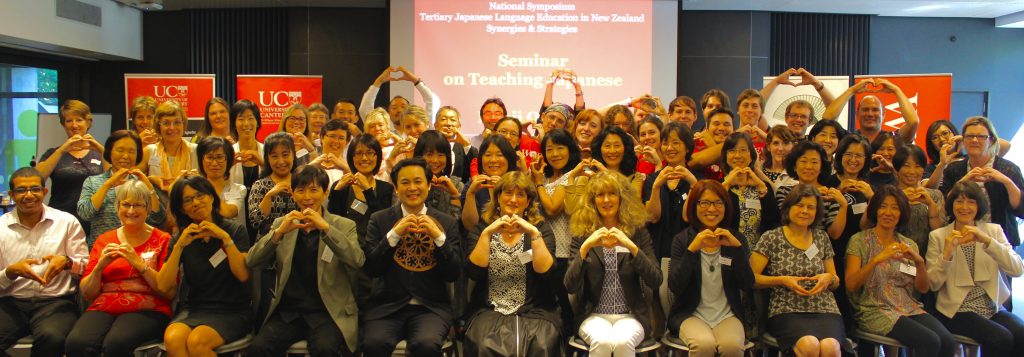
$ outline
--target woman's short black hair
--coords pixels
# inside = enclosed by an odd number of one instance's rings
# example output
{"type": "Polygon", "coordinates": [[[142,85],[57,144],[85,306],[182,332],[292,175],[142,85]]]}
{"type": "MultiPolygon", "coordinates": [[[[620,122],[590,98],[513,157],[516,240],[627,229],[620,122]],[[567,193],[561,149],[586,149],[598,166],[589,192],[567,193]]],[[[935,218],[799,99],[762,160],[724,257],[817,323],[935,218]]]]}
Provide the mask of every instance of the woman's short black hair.
{"type": "Polygon", "coordinates": [[[893,166],[896,171],[899,171],[904,165],[908,163],[908,160],[912,160],[922,167],[926,167],[928,164],[926,155],[922,149],[915,145],[904,145],[897,148],[897,150],[892,160],[893,166]]]}
{"type": "Polygon", "coordinates": [[[814,140],[815,136],[825,129],[823,128],[829,127],[833,128],[839,141],[843,140],[847,136],[849,132],[840,125],[837,121],[833,120],[820,120],[812,126],[807,137],[810,140],[814,140]]]}
{"type": "Polygon", "coordinates": [[[230,109],[230,127],[231,135],[238,140],[239,138],[236,125],[237,117],[246,110],[251,110],[257,123],[256,132],[258,132],[261,127],[261,116],[259,107],[249,99],[241,99],[233,104],[230,109]]]}
{"type": "Polygon", "coordinates": [[[103,157],[108,163],[112,163],[111,155],[112,153],[114,144],[118,141],[124,138],[129,138],[136,144],[136,155],[135,164],[138,165],[142,160],[144,153],[144,148],[138,134],[134,131],[122,129],[115,131],[109,136],[104,144],[104,150],[103,157]]]}
{"type": "Polygon", "coordinates": [[[214,224],[220,225],[224,222],[218,208],[221,200],[216,190],[208,179],[202,176],[194,175],[185,175],[174,183],[170,192],[170,208],[175,219],[179,229],[183,229],[189,225],[197,222],[193,222],[189,216],[185,213],[183,206],[183,199],[184,187],[187,186],[201,193],[211,196],[212,200],[211,218],[214,224]]]}
{"type": "Polygon", "coordinates": [[[857,177],[863,179],[867,177],[870,171],[869,161],[871,161],[872,153],[872,147],[864,137],[858,134],[854,134],[845,136],[838,144],[832,164],[837,174],[841,175],[846,174],[845,169],[842,164],[842,159],[851,146],[856,145],[861,145],[864,151],[865,158],[861,169],[858,173],[857,177]]]}
{"type": "Polygon", "coordinates": [[[573,137],[564,129],[559,128],[545,134],[541,142],[541,153],[544,157],[543,159],[545,163],[544,172],[545,177],[553,177],[554,171],[546,156],[546,150],[549,145],[562,145],[567,147],[569,152],[569,157],[566,165],[561,171],[563,175],[575,168],[581,162],[581,150],[573,137]]]}
{"type": "Polygon", "coordinates": [[[280,146],[287,148],[293,157],[291,170],[293,173],[297,165],[297,161],[294,156],[295,155],[294,142],[291,136],[285,132],[274,132],[265,138],[263,155],[264,165],[261,177],[269,176],[273,171],[269,163],[269,156],[275,147],[280,146]]]}
{"type": "Polygon", "coordinates": [[[636,172],[636,168],[638,161],[635,151],[633,140],[626,132],[617,126],[613,125],[604,127],[591,143],[592,157],[605,165],[607,165],[600,148],[609,135],[615,135],[619,137],[623,143],[624,151],[622,160],[619,166],[620,173],[627,177],[631,176],[636,172]]]}
{"type": "Polygon", "coordinates": [[[349,131],[349,123],[339,119],[332,119],[327,121],[321,129],[320,136],[322,137],[327,135],[325,134],[329,131],[341,130],[345,132],[346,139],[351,139],[351,134],[349,131]]]}
{"type": "Polygon", "coordinates": [[[692,133],[689,127],[682,123],[677,121],[671,121],[665,125],[662,131],[661,136],[662,145],[670,139],[670,134],[674,133],[684,144],[686,147],[686,152],[684,158],[684,164],[689,162],[695,147],[692,133]]]}
{"type": "Polygon", "coordinates": [[[908,199],[902,190],[892,185],[885,184],[875,190],[874,195],[868,204],[865,217],[871,226],[877,225],[877,212],[886,196],[891,196],[896,200],[900,213],[899,219],[897,225],[897,229],[903,228],[909,219],[911,213],[908,199]]]}
{"type": "Polygon", "coordinates": [[[203,163],[203,160],[206,154],[217,150],[218,149],[222,149],[226,160],[224,174],[224,178],[227,179],[230,175],[230,170],[234,163],[235,152],[233,146],[226,140],[219,137],[207,136],[199,141],[196,148],[197,158],[199,162],[198,168],[201,175],[205,177],[207,176],[203,163]]]}
{"type": "Polygon", "coordinates": [[[382,148],[376,138],[370,134],[363,133],[354,137],[348,147],[347,156],[346,160],[350,168],[355,171],[354,159],[357,146],[362,145],[374,152],[376,157],[376,162],[373,170],[373,174],[377,174],[379,171],[382,164],[383,156],[382,148]]]}
{"type": "Polygon", "coordinates": [[[955,216],[953,208],[954,201],[961,196],[975,201],[977,205],[977,211],[975,216],[975,220],[988,214],[990,209],[990,205],[988,195],[983,191],[981,187],[973,182],[962,181],[955,183],[948,193],[945,199],[945,207],[947,215],[951,220],[955,220],[955,216]]]}
{"type": "Polygon", "coordinates": [[[781,220],[783,226],[790,224],[789,212],[791,208],[805,197],[815,197],[816,201],[816,210],[815,215],[810,227],[816,227],[824,218],[825,213],[824,202],[818,189],[814,185],[806,184],[796,184],[786,196],[780,206],[781,220]]]}
{"type": "Polygon", "coordinates": [[[936,164],[941,158],[941,154],[939,151],[942,147],[936,147],[933,142],[933,138],[935,137],[936,133],[940,127],[946,127],[951,133],[951,135],[959,135],[959,130],[948,120],[945,119],[932,122],[926,132],[926,143],[925,141],[927,155],[929,159],[929,163],[936,164]]]}
{"type": "Polygon", "coordinates": [[[726,137],[722,147],[722,152],[720,156],[720,165],[724,170],[725,173],[729,173],[733,168],[728,163],[727,156],[727,152],[736,147],[740,141],[746,142],[748,151],[750,156],[750,162],[748,166],[753,169],[755,166],[757,159],[757,154],[751,138],[747,133],[741,132],[735,132],[726,137]]]}
{"type": "MultiPolygon", "coordinates": [[[[434,152],[444,154],[445,160],[445,164],[442,172],[442,176],[449,176],[452,170],[453,164],[451,160],[451,147],[448,141],[443,134],[436,130],[432,129],[421,133],[415,144],[413,156],[422,158],[426,153],[434,152]]],[[[429,176],[434,177],[432,171],[429,176]]]]}
{"type": "Polygon", "coordinates": [[[787,156],[785,162],[786,173],[793,178],[799,178],[796,170],[796,166],[798,159],[807,152],[817,152],[820,156],[820,169],[817,181],[820,184],[826,182],[831,173],[829,166],[829,160],[827,154],[821,145],[809,140],[805,140],[798,143],[787,156]]]}
{"type": "Polygon", "coordinates": [[[294,189],[300,187],[304,187],[314,183],[324,191],[328,191],[329,177],[323,169],[315,165],[304,164],[298,167],[291,176],[291,187],[294,189]]]}
{"type": "Polygon", "coordinates": [[[508,163],[508,171],[514,171],[519,169],[518,164],[519,160],[515,150],[508,141],[507,139],[500,135],[491,135],[484,139],[480,146],[478,163],[481,167],[480,172],[483,173],[483,164],[482,160],[485,154],[491,145],[496,145],[508,163]]]}

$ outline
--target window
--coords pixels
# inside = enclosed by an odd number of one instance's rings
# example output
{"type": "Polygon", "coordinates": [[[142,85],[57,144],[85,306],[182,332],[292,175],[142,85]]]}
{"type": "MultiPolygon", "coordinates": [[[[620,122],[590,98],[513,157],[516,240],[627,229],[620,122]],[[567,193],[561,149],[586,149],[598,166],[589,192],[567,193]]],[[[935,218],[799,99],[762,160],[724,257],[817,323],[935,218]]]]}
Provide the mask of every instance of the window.
{"type": "Polygon", "coordinates": [[[0,63],[0,149],[2,153],[0,157],[0,191],[6,191],[8,176],[18,168],[29,165],[36,151],[37,139],[37,121],[39,113],[57,113],[59,106],[57,97],[58,71],[51,69],[27,67],[0,63]]]}

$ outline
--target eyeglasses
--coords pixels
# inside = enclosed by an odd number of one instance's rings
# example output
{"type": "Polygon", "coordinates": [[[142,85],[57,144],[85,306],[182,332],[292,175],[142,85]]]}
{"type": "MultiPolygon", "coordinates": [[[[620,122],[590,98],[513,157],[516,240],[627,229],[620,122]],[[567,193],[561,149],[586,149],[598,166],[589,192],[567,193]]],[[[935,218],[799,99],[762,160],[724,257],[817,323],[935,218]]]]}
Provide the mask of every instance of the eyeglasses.
{"type": "Polygon", "coordinates": [[[810,118],[810,116],[802,114],[799,114],[791,113],[786,115],[787,118],[800,119],[801,119],[805,120],[810,118]]]}
{"type": "Polygon", "coordinates": [[[938,139],[945,139],[950,137],[954,134],[950,131],[943,131],[941,132],[936,132],[934,135],[933,140],[938,139]]]}
{"type": "Polygon", "coordinates": [[[201,201],[205,201],[206,198],[210,196],[206,194],[201,192],[197,193],[192,196],[188,197],[183,197],[182,201],[184,205],[188,205],[201,203],[201,201]]]}
{"type": "Polygon", "coordinates": [[[43,189],[43,187],[39,186],[33,186],[28,188],[22,187],[16,188],[10,191],[14,194],[17,195],[23,195],[27,193],[38,194],[42,193],[43,189]]]}
{"type": "Polygon", "coordinates": [[[299,120],[304,121],[307,119],[304,117],[294,116],[290,116],[285,118],[286,121],[291,120],[299,120]]]}
{"type": "Polygon", "coordinates": [[[854,153],[849,153],[849,152],[843,154],[843,157],[849,159],[864,159],[866,156],[864,154],[854,153]]]}
{"type": "Polygon", "coordinates": [[[369,158],[376,157],[376,152],[370,151],[357,151],[353,153],[354,158],[355,157],[365,157],[369,158]]]}
{"type": "Polygon", "coordinates": [[[204,159],[208,161],[215,162],[225,162],[226,160],[226,156],[222,155],[206,155],[208,156],[204,156],[204,159]]]}
{"type": "Polygon", "coordinates": [[[698,200],[697,204],[699,208],[706,209],[710,208],[713,206],[717,208],[722,208],[725,206],[725,202],[720,200],[698,200]]]}
{"type": "Polygon", "coordinates": [[[963,139],[967,141],[974,140],[983,141],[987,140],[992,136],[986,135],[977,135],[972,134],[968,135],[963,135],[963,139]]]}
{"type": "Polygon", "coordinates": [[[125,210],[129,210],[136,209],[142,210],[146,208],[146,204],[142,203],[141,203],[120,202],[120,207],[125,210]]]}

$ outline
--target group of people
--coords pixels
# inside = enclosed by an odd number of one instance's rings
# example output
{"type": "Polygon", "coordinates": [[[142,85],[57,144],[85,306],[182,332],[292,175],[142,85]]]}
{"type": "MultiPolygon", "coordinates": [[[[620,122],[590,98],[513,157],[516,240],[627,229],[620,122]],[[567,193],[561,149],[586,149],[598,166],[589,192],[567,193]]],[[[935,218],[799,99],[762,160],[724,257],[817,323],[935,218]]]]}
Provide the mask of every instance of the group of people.
{"type": "Polygon", "coordinates": [[[554,71],[535,124],[509,117],[501,98],[486,98],[478,113],[485,132],[472,138],[463,135],[461,111],[441,101],[414,73],[389,66],[358,103],[342,98],[334,106],[294,104],[286,109],[276,132],[259,141],[256,135],[262,124],[260,108],[249,100],[210,99],[202,128],[191,141],[183,137],[187,117],[179,104],[138,97],[131,108],[132,129],[114,131],[102,145],[89,134],[92,116],[86,103],[70,99],[59,108],[68,141],[44,153],[37,166],[18,169],[8,181],[17,208],[0,219],[0,351],[31,335],[33,356],[127,356],[144,344],[161,342],[170,356],[207,356],[223,345],[253,335],[248,355],[281,356],[297,341],[305,341],[312,356],[358,355],[389,356],[401,340],[413,356],[440,356],[447,340],[459,339],[467,356],[563,356],[568,338],[581,339],[593,356],[633,356],[640,345],[666,335],[681,339],[695,356],[742,356],[747,341],[768,333],[776,338],[781,349],[802,356],[838,356],[853,329],[895,338],[915,356],[953,356],[954,334],[972,337],[991,356],[1024,355],[1024,320],[1007,311],[1010,278],[1024,274],[1024,265],[1013,248],[1021,243],[1016,220],[1023,217],[1020,168],[999,156],[1009,148],[986,117],[968,117],[959,128],[944,119],[929,126],[924,150],[913,144],[919,118],[900,88],[881,78],[862,81],[836,97],[805,69],[788,69],[764,88],[743,90],[733,106],[725,92],[713,88],[698,101],[681,95],[665,106],[648,95],[589,109],[571,71],[554,71]],[[828,108],[819,116],[810,102],[794,101],[786,107],[786,124],[769,127],[763,112],[765,102],[777,85],[812,85],[828,108]],[[883,104],[870,94],[856,104],[858,130],[848,131],[835,118],[854,94],[875,91],[895,93],[905,122],[896,132],[882,130],[883,104]],[[396,80],[411,81],[427,103],[423,108],[397,96],[384,108],[372,108],[381,84],[396,80]],[[555,82],[569,81],[576,95],[572,105],[553,101],[555,82]]]}

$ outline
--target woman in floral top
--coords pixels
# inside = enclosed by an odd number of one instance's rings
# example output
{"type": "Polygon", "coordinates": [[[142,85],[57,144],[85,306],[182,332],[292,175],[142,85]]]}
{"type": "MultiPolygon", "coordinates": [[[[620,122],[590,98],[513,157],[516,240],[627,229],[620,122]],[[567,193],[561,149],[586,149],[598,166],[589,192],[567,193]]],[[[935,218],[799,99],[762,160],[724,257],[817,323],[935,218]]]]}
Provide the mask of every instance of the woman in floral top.
{"type": "Polygon", "coordinates": [[[782,227],[765,232],[753,249],[750,262],[755,278],[755,288],[771,288],[769,307],[768,331],[777,338],[780,348],[785,350],[792,349],[798,356],[840,356],[841,343],[845,338],[843,322],[831,291],[839,286],[839,278],[836,274],[830,239],[824,231],[815,228],[824,217],[823,201],[817,187],[807,184],[798,184],[788,193],[781,206],[782,227]]]}
{"type": "Polygon", "coordinates": [[[846,287],[857,310],[856,319],[860,329],[871,333],[890,337],[909,347],[911,356],[952,356],[956,345],[953,337],[937,319],[923,310],[921,303],[914,298],[914,292],[923,293],[928,291],[928,276],[924,258],[919,254],[917,244],[909,238],[896,232],[897,228],[905,225],[909,218],[909,203],[903,192],[890,184],[879,188],[868,205],[866,220],[875,227],[860,232],[851,238],[846,255],[846,287]]]}
{"type": "Polygon", "coordinates": [[[254,237],[252,241],[256,241],[268,233],[274,220],[297,208],[297,206],[291,197],[291,190],[290,186],[291,174],[296,166],[294,147],[294,143],[291,136],[286,133],[275,133],[268,136],[265,141],[263,177],[255,182],[249,191],[248,202],[248,221],[252,229],[250,234],[254,237]]]}
{"type": "Polygon", "coordinates": [[[132,356],[134,349],[145,343],[159,339],[171,316],[170,292],[158,290],[157,275],[167,257],[170,235],[145,223],[150,210],[152,191],[146,183],[136,180],[118,186],[116,203],[122,226],[101,235],[92,247],[89,262],[80,285],[82,296],[92,304],[76,323],[66,340],[66,352],[68,356],[132,356]]]}
{"type": "Polygon", "coordinates": [[[778,207],[775,203],[774,194],[769,180],[760,173],[755,167],[756,153],[754,143],[747,133],[738,132],[729,135],[722,146],[723,155],[721,164],[726,174],[723,184],[727,190],[737,212],[738,223],[736,229],[743,235],[746,241],[756,244],[762,233],[777,226],[779,217],[778,207]]]}

